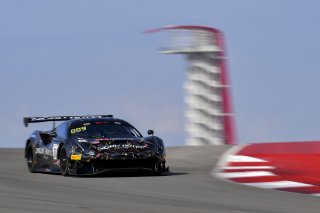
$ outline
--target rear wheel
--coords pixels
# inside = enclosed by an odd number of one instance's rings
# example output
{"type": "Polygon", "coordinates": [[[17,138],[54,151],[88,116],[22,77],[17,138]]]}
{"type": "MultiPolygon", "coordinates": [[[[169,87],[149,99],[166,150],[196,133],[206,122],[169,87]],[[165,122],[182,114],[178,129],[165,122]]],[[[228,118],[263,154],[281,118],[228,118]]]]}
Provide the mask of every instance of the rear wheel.
{"type": "Polygon", "coordinates": [[[34,158],[33,150],[32,147],[29,147],[27,150],[27,157],[26,155],[28,169],[32,174],[35,171],[34,158]]]}
{"type": "Polygon", "coordinates": [[[61,174],[64,176],[68,176],[69,174],[70,160],[68,159],[66,149],[64,145],[61,149],[60,154],[60,166],[61,174]]]}

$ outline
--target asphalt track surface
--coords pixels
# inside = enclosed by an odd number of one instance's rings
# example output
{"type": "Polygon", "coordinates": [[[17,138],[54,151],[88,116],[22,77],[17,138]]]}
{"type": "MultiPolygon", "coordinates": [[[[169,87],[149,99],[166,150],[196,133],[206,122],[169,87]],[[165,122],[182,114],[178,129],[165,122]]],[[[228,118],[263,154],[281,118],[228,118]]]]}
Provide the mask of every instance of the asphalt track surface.
{"type": "Polygon", "coordinates": [[[64,177],[59,175],[41,174],[32,174],[27,171],[22,149],[0,149],[0,212],[8,213],[15,212],[74,212],[78,213],[85,212],[137,212],[141,213],[148,212],[185,212],[236,213],[320,213],[320,198],[300,194],[249,187],[224,181],[210,175],[213,167],[219,158],[229,147],[225,146],[208,146],[206,147],[176,147],[168,148],[168,162],[171,168],[171,172],[165,176],[155,176],[133,173],[118,173],[97,177],[64,177]]]}

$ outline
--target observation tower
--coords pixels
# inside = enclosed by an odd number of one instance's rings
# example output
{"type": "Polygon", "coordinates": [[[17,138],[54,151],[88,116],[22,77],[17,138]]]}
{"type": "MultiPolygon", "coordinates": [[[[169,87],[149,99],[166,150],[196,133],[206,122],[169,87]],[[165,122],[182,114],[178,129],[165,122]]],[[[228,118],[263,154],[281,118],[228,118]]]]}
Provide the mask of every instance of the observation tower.
{"type": "Polygon", "coordinates": [[[188,62],[188,67],[186,72],[187,78],[184,84],[185,92],[185,100],[187,107],[185,114],[187,118],[186,129],[188,136],[186,143],[188,145],[206,145],[235,144],[235,137],[234,120],[231,103],[230,88],[226,63],[226,56],[223,35],[220,30],[208,27],[200,26],[168,26],[146,31],[148,33],[152,33],[164,31],[168,34],[168,40],[166,45],[160,49],[160,53],[167,54],[184,54],[188,62]]]}

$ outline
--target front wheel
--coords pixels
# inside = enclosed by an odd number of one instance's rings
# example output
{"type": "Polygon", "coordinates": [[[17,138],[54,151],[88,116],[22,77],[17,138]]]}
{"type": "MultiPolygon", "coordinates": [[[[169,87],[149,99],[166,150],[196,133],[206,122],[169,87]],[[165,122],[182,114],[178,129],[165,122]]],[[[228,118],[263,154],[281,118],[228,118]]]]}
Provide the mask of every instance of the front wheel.
{"type": "Polygon", "coordinates": [[[158,176],[162,175],[165,170],[164,167],[165,169],[165,162],[156,161],[153,166],[153,174],[157,176],[158,176]]]}
{"type": "Polygon", "coordinates": [[[60,170],[62,175],[64,176],[68,176],[69,174],[70,160],[68,159],[66,149],[64,145],[61,149],[60,155],[59,160],[60,158],[60,170]]]}

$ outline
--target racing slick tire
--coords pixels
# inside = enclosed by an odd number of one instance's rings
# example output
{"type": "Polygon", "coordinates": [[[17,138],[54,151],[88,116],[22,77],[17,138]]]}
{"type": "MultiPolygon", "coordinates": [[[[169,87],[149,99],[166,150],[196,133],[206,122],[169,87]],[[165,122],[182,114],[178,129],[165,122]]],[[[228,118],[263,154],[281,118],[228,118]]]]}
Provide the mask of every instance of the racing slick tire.
{"type": "Polygon", "coordinates": [[[164,172],[163,166],[164,167],[165,167],[163,162],[156,161],[154,164],[153,169],[153,174],[156,176],[161,176],[164,172]]]}
{"type": "Polygon", "coordinates": [[[32,147],[30,146],[29,148],[28,146],[27,153],[26,157],[28,170],[32,173],[36,172],[35,171],[35,159],[32,147]]]}
{"type": "Polygon", "coordinates": [[[65,176],[69,176],[70,160],[67,156],[67,154],[65,146],[63,145],[61,149],[59,157],[60,161],[60,170],[62,175],[65,176]]]}

